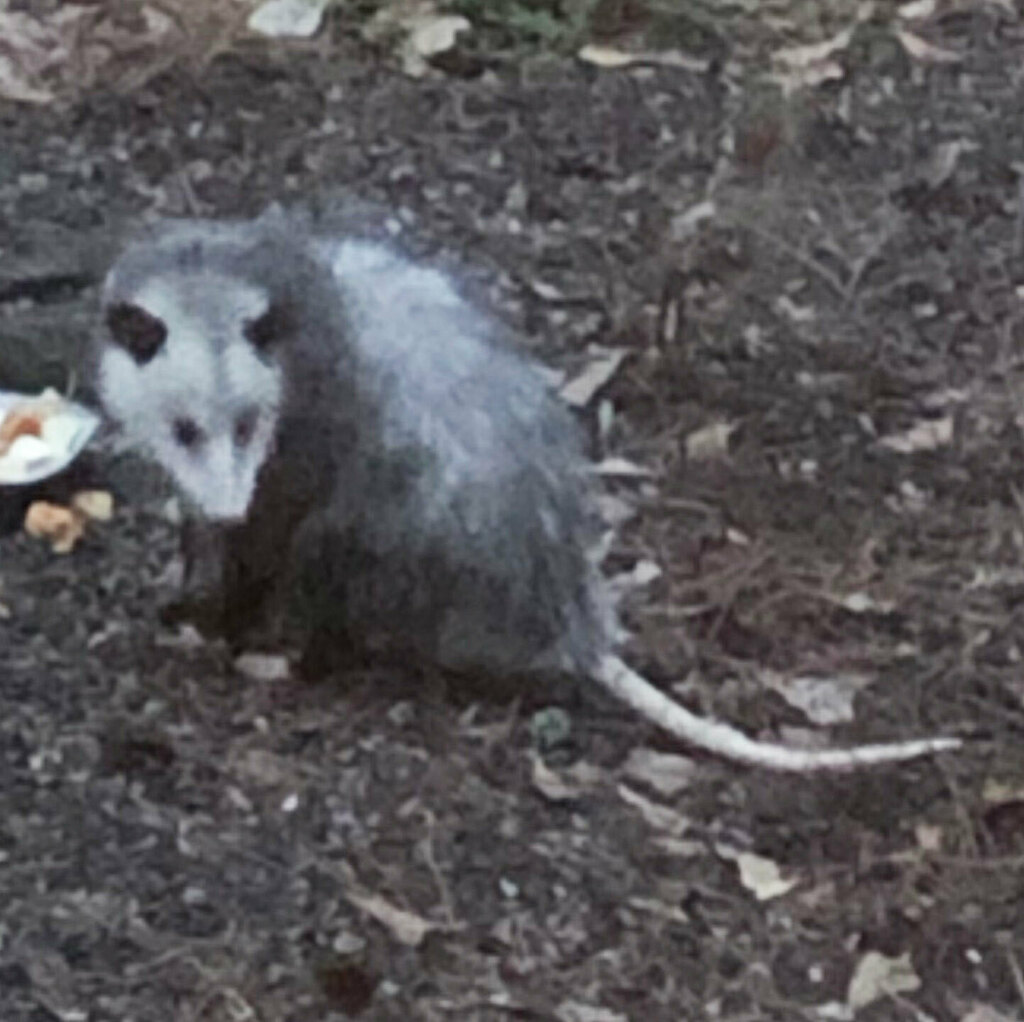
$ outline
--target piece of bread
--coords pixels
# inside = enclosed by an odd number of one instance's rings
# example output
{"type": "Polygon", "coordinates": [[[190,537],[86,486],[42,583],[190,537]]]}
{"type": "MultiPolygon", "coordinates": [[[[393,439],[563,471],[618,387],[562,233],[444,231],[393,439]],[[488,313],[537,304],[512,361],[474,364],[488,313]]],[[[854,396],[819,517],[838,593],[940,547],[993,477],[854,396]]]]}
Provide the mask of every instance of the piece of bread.
{"type": "Polygon", "coordinates": [[[49,540],[54,553],[69,553],[83,535],[85,528],[85,520],[83,516],[70,508],[44,501],[37,501],[30,504],[23,524],[26,532],[34,537],[49,540]]]}

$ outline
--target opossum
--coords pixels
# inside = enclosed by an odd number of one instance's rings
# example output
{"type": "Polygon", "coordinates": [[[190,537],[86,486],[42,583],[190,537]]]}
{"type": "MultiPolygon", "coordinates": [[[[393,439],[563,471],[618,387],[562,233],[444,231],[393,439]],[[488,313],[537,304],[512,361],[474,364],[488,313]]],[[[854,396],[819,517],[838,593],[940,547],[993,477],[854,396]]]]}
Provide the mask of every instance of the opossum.
{"type": "Polygon", "coordinates": [[[199,517],[221,528],[223,558],[203,567],[213,581],[223,634],[238,636],[278,598],[294,609],[310,664],[334,647],[387,648],[407,658],[454,670],[509,674],[563,672],[595,682],[670,735],[732,761],[783,771],[845,770],[918,757],[958,747],[953,737],[807,752],[753,740],[730,726],[696,717],[622,662],[618,614],[595,555],[597,483],[573,416],[493,316],[467,298],[450,273],[415,261],[372,239],[323,235],[307,219],[276,206],[252,221],[170,220],[126,246],[104,281],[92,360],[96,394],[105,413],[171,477],[199,517]]]}

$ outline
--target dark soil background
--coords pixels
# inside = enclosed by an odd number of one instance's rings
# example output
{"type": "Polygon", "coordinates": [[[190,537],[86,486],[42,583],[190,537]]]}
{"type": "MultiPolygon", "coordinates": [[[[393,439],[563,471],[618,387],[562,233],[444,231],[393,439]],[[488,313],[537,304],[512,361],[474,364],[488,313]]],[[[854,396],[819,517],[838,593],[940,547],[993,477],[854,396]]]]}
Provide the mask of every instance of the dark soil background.
{"type": "Polygon", "coordinates": [[[1009,1020],[1024,1015],[1024,616],[1024,296],[1021,95],[1024,30],[1003,6],[976,4],[933,25],[933,41],[964,55],[958,63],[921,65],[868,32],[841,56],[845,79],[782,104],[751,78],[739,86],[714,46],[706,73],[662,66],[606,71],[554,56],[470,60],[443,79],[407,80],[341,37],[300,49],[241,47],[198,71],[175,67],[126,96],[96,91],[67,105],[0,109],[0,387],[57,382],[88,326],[95,281],[124,225],[149,211],[227,215],[343,190],[389,207],[387,230],[420,254],[454,264],[539,354],[574,373],[593,342],[632,351],[604,395],[615,412],[602,451],[652,468],[659,485],[614,484],[639,513],[622,531],[612,564],[654,559],[665,574],[631,601],[632,660],[692,706],[766,736],[837,742],[970,730],[984,735],[960,755],[850,777],[800,779],[740,770],[701,757],[671,794],[637,764],[636,749],[689,754],[594,692],[558,693],[563,717],[532,692],[523,704],[418,691],[402,678],[351,678],[317,688],[238,672],[221,649],[160,628],[155,608],[174,591],[174,510],[133,462],[102,444],[81,469],[118,495],[117,515],[64,558],[15,530],[0,541],[0,1014],[1,1022],[308,1022],[326,1019],[778,1020],[851,1019],[850,978],[871,952],[899,959],[916,979],[858,1011],[857,1019],[1009,1020]],[[866,674],[853,722],[818,732],[763,681],[770,670],[783,677],[866,674]],[[764,901],[742,882],[732,848],[773,860],[796,886],[764,901]],[[953,437],[933,450],[893,451],[878,439],[952,418],[953,437]],[[718,420],[735,426],[727,452],[687,459],[687,436],[718,420]],[[693,230],[685,213],[712,194],[718,213],[693,230]]]}

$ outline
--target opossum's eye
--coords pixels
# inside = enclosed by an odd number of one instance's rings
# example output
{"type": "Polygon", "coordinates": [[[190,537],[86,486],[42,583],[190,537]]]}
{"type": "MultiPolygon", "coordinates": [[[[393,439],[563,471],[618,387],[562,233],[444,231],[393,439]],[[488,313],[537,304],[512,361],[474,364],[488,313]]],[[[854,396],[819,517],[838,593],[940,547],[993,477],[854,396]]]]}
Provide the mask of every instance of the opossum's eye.
{"type": "Polygon", "coordinates": [[[234,425],[233,434],[235,445],[239,447],[247,446],[255,432],[259,416],[258,410],[253,408],[245,411],[236,418],[234,425]]]}
{"type": "Polygon", "coordinates": [[[157,354],[166,339],[167,329],[164,323],[157,317],[138,306],[130,303],[117,303],[108,308],[106,315],[106,324],[114,342],[121,347],[140,365],[146,364],[157,354]]]}
{"type": "Polygon", "coordinates": [[[194,450],[203,442],[204,435],[202,430],[192,418],[182,417],[174,420],[172,430],[175,442],[187,450],[194,450]]]}
{"type": "Polygon", "coordinates": [[[273,304],[261,316],[246,323],[243,330],[245,338],[256,348],[261,351],[266,350],[284,338],[290,327],[290,318],[287,311],[282,305],[273,304]]]}

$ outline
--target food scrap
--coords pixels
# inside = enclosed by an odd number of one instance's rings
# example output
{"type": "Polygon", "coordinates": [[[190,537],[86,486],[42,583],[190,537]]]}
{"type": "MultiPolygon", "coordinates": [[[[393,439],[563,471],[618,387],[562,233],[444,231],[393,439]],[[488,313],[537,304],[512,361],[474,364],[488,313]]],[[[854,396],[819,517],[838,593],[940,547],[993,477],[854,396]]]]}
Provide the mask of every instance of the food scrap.
{"type": "Polygon", "coordinates": [[[59,554],[69,553],[84,534],[85,526],[85,518],[70,508],[44,501],[35,501],[30,505],[26,514],[24,525],[26,532],[33,537],[49,540],[53,551],[59,554]]]}
{"type": "Polygon", "coordinates": [[[109,492],[101,490],[87,490],[76,493],[72,500],[72,508],[91,521],[105,522],[111,520],[113,513],[113,497],[109,492]]]}
{"type": "Polygon", "coordinates": [[[45,423],[60,411],[63,402],[60,396],[52,389],[48,389],[38,397],[18,404],[9,409],[0,424],[0,457],[6,456],[16,444],[20,437],[30,437],[42,439],[45,423]]]}
{"type": "Polygon", "coordinates": [[[109,492],[97,490],[78,492],[72,499],[70,507],[42,500],[33,502],[29,507],[24,520],[25,531],[33,537],[48,540],[54,553],[61,554],[70,553],[85,533],[88,521],[109,521],[113,514],[113,498],[109,492]]]}
{"type": "Polygon", "coordinates": [[[0,390],[0,485],[25,485],[54,475],[68,465],[83,448],[98,427],[99,419],[95,414],[49,387],[37,396],[32,397],[0,390]]]}

